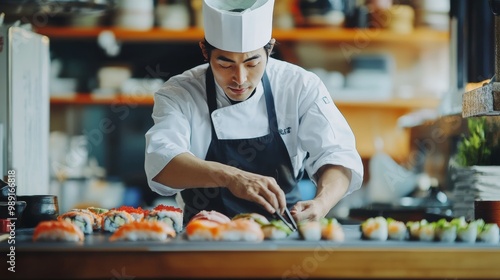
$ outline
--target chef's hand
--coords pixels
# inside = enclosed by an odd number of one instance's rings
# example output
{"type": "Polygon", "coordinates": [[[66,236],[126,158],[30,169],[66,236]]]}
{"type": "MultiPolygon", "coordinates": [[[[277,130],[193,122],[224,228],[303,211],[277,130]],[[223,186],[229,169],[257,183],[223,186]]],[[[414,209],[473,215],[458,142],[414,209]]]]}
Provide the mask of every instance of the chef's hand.
{"type": "Polygon", "coordinates": [[[274,178],[243,171],[241,171],[234,175],[229,182],[227,182],[226,186],[232,194],[239,198],[254,202],[264,207],[269,213],[274,214],[276,210],[283,214],[286,204],[286,198],[284,192],[279,186],[274,178]]]}
{"type": "Polygon", "coordinates": [[[297,222],[304,221],[318,221],[324,217],[328,214],[329,209],[325,209],[325,208],[319,201],[311,200],[305,201],[300,201],[294,205],[290,211],[293,217],[297,222]]]}

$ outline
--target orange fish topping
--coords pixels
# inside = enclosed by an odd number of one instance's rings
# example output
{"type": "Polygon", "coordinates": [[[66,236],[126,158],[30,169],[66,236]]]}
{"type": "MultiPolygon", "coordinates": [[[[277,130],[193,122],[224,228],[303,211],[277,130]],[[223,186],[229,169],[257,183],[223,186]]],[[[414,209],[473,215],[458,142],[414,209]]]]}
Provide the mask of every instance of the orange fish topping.
{"type": "Polygon", "coordinates": [[[177,212],[181,213],[183,212],[182,209],[172,206],[171,206],[160,204],[153,209],[157,211],[161,211],[163,210],[177,212]]]}

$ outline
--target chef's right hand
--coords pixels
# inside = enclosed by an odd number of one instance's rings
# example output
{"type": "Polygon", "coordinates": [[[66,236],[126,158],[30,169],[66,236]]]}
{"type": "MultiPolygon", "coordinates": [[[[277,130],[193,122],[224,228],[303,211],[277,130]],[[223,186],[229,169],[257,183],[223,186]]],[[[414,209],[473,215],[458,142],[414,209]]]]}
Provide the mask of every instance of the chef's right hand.
{"type": "Polygon", "coordinates": [[[273,177],[264,176],[239,170],[242,172],[238,172],[227,182],[226,186],[231,193],[237,197],[243,199],[257,203],[264,207],[269,213],[274,214],[276,210],[283,214],[286,204],[286,196],[273,177]]]}

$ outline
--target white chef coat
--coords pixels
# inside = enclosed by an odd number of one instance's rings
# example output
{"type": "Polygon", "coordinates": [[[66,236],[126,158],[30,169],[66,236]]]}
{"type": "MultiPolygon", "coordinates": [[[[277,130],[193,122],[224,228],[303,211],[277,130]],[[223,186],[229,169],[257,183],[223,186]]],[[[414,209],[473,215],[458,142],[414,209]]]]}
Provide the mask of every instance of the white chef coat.
{"type": "MultiPolygon", "coordinates": [[[[346,195],[360,188],[363,176],[363,166],[359,155],[355,147],[355,138],[346,120],[334,104],[328,91],[318,76],[296,65],[270,58],[266,70],[269,78],[275,104],[279,131],[288,151],[296,177],[304,165],[307,174],[315,174],[321,166],[328,164],[344,166],[352,171],[352,178],[346,195]],[[310,156],[303,162],[308,152],[310,156]]],[[[204,64],[191,69],[179,75],[172,77],[155,93],[153,113],[154,126],[146,133],[145,169],[150,188],[161,195],[170,196],[180,191],[151,180],[175,157],[182,153],[189,153],[204,160],[212,138],[205,84],[205,74],[208,64],[204,64]]],[[[245,101],[232,105],[220,86],[216,82],[217,102],[218,109],[212,113],[213,124],[218,139],[239,139],[260,137],[269,133],[268,122],[262,83],[257,88],[254,94],[245,101]]],[[[252,150],[244,151],[250,155],[252,150]]]]}

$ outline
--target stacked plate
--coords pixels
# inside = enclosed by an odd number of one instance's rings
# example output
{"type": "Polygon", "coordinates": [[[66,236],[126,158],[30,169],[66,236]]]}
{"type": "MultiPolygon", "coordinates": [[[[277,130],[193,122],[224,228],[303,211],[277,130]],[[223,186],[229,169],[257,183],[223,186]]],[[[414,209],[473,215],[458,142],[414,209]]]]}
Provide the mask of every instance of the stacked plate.
{"type": "Polygon", "coordinates": [[[452,179],[454,183],[453,189],[454,205],[453,203],[454,216],[464,216],[468,219],[474,219],[474,201],[500,201],[500,166],[472,166],[470,167],[454,169],[452,173],[452,179]]]}

